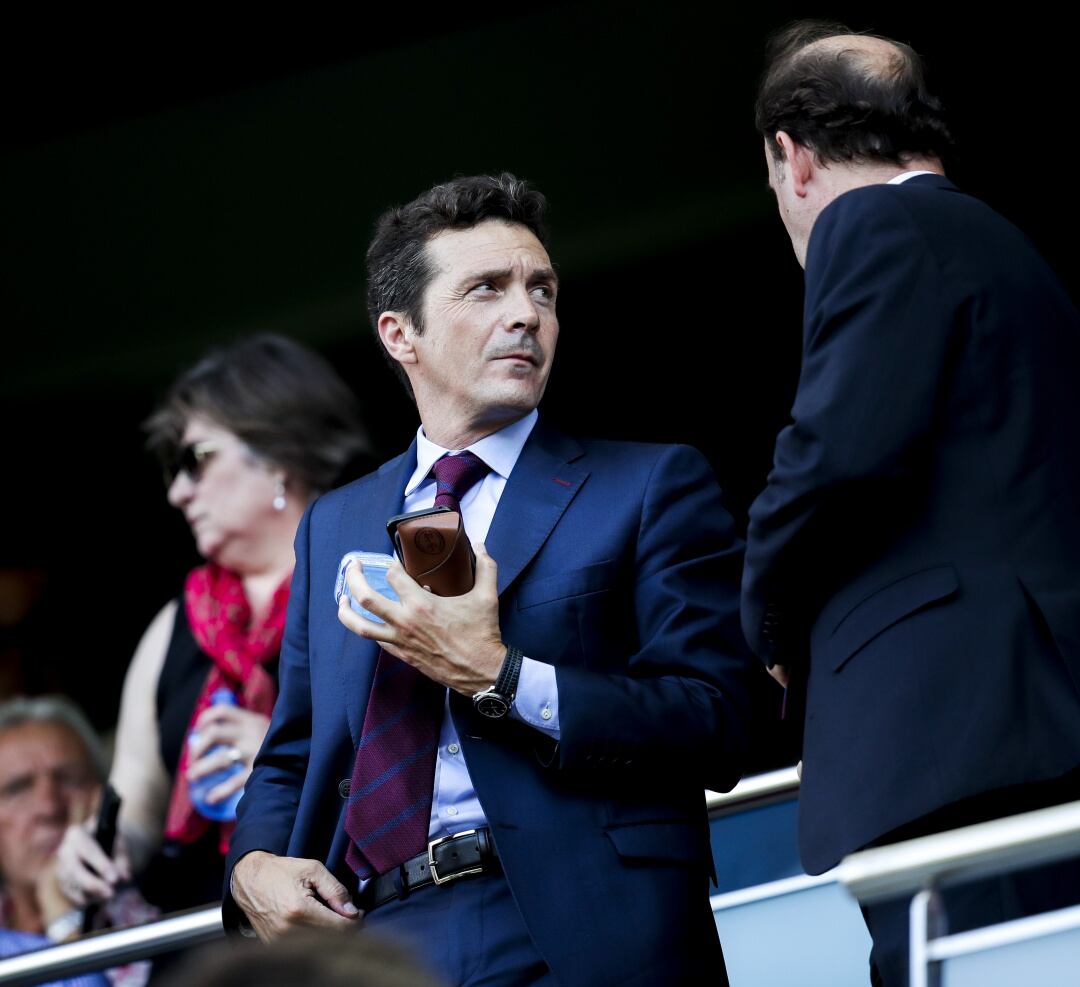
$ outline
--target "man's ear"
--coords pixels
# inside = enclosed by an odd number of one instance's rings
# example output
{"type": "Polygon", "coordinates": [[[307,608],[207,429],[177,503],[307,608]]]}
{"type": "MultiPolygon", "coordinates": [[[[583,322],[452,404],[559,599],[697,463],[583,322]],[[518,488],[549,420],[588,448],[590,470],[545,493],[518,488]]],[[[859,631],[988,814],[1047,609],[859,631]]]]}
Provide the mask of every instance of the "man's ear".
{"type": "Polygon", "coordinates": [[[775,141],[782,151],[785,167],[792,183],[792,191],[801,198],[808,194],[807,185],[812,181],[816,168],[813,151],[805,146],[795,141],[785,131],[778,131],[775,136],[775,141]]]}
{"type": "Polygon", "coordinates": [[[377,331],[381,341],[386,350],[394,360],[402,364],[415,364],[417,360],[414,346],[410,320],[401,312],[388,311],[381,314],[377,323],[377,331]]]}

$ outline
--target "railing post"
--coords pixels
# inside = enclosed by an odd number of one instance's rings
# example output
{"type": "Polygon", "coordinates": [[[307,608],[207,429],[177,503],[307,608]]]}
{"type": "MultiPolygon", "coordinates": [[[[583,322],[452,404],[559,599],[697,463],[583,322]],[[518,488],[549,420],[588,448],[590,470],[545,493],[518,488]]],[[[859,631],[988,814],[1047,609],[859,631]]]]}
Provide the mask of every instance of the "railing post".
{"type": "Polygon", "coordinates": [[[940,893],[931,886],[917,893],[912,899],[909,911],[909,987],[940,987],[940,965],[929,958],[929,942],[945,933],[945,913],[940,893]]]}

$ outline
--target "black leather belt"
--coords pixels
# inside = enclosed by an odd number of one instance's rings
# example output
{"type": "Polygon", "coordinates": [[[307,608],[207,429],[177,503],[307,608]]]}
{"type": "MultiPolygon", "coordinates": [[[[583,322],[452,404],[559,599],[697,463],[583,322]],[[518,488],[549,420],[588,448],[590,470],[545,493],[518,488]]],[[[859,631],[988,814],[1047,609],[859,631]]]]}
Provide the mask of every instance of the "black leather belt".
{"type": "Polygon", "coordinates": [[[501,868],[489,829],[470,830],[430,842],[426,851],[400,865],[397,869],[372,880],[356,898],[356,905],[366,912],[396,898],[406,899],[410,892],[430,884],[442,885],[463,878],[499,872],[501,868]]]}

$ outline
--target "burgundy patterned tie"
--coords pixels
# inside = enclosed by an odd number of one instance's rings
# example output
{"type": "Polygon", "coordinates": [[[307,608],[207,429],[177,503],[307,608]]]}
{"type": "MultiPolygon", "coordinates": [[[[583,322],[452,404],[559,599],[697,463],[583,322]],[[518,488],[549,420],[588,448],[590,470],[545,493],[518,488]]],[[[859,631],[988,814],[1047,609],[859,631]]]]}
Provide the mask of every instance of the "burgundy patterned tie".
{"type": "MultiPolygon", "coordinates": [[[[362,879],[386,873],[426,849],[432,801],[436,756],[445,688],[387,653],[380,651],[354,766],[345,825],[350,841],[347,853],[348,863],[362,879]]],[[[460,498],[491,469],[473,453],[466,451],[457,456],[444,456],[432,467],[438,488],[434,506],[445,506],[460,512],[460,498]]]]}

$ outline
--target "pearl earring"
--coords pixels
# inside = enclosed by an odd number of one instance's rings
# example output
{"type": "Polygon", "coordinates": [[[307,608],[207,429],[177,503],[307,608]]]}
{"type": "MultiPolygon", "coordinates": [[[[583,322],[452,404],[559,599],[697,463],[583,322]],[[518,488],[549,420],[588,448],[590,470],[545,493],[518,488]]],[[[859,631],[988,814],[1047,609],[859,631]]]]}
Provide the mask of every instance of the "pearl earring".
{"type": "Polygon", "coordinates": [[[275,494],[272,504],[273,508],[277,511],[282,511],[286,508],[285,487],[284,481],[279,479],[277,483],[275,494]]]}

